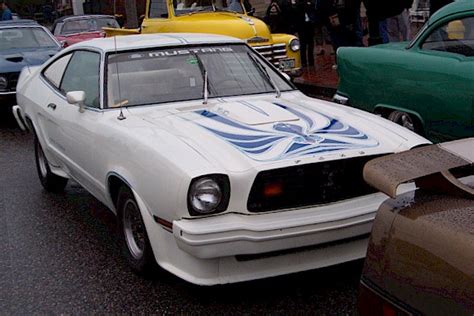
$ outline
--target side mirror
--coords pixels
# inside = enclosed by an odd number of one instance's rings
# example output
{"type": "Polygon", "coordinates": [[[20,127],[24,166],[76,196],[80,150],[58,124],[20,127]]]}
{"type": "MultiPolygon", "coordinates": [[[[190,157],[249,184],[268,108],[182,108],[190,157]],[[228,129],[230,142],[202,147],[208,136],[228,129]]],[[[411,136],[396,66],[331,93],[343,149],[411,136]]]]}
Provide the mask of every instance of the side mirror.
{"type": "Polygon", "coordinates": [[[67,46],[67,41],[66,40],[62,40],[61,39],[60,44],[62,48],[66,48],[68,45],[67,46]]]}
{"type": "Polygon", "coordinates": [[[79,112],[84,112],[85,106],[84,102],[86,97],[86,95],[84,91],[71,91],[66,94],[67,103],[68,102],[69,104],[78,105],[79,107],[79,112]]]}

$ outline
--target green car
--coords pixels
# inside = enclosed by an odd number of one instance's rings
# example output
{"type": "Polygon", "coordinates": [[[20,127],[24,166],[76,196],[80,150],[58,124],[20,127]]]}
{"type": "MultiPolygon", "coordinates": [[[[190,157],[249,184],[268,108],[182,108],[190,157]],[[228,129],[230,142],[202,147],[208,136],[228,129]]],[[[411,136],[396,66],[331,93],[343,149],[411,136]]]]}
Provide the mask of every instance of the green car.
{"type": "Polygon", "coordinates": [[[446,6],[434,14],[421,30],[412,42],[393,43],[364,48],[347,47],[338,50],[337,55],[340,82],[334,101],[369,111],[381,115],[422,135],[434,142],[439,142],[474,136],[474,0],[460,0],[446,6]]]}

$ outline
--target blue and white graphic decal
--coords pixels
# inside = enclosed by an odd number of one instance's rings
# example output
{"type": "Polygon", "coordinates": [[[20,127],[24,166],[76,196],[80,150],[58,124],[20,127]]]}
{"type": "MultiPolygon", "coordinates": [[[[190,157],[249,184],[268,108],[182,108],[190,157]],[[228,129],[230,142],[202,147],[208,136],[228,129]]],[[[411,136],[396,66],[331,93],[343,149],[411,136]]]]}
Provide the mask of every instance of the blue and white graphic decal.
{"type": "Polygon", "coordinates": [[[254,127],[229,118],[223,114],[211,112],[206,110],[194,112],[207,118],[197,124],[228,142],[251,158],[258,161],[271,161],[344,150],[369,148],[378,146],[378,141],[350,126],[320,113],[306,109],[297,109],[277,103],[272,104],[293,114],[296,119],[287,121],[262,124],[254,127]]]}

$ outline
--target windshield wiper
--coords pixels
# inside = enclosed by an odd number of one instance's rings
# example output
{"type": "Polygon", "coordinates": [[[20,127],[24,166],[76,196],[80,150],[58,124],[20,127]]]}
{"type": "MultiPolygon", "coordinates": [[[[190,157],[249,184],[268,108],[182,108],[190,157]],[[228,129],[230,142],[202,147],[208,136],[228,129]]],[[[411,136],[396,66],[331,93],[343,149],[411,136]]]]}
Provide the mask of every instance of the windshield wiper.
{"type": "Polygon", "coordinates": [[[276,97],[278,98],[281,96],[281,92],[280,90],[274,81],[268,73],[266,69],[256,58],[256,57],[249,52],[247,52],[247,54],[253,62],[255,66],[259,69],[260,73],[268,80],[270,84],[274,89],[276,93],[276,97]]]}
{"type": "Polygon", "coordinates": [[[208,95],[209,91],[208,84],[208,73],[203,64],[202,61],[198,55],[194,52],[193,53],[193,54],[196,59],[202,76],[203,82],[203,95],[204,101],[203,99],[203,104],[207,104],[208,102],[208,95]]]}

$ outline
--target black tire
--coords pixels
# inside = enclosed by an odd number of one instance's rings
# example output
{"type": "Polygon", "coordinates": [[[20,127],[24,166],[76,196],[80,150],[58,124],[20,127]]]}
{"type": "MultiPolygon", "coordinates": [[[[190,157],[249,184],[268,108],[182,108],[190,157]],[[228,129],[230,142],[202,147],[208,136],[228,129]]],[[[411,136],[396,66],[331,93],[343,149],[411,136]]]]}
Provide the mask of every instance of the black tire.
{"type": "Polygon", "coordinates": [[[415,133],[419,134],[423,133],[420,125],[416,117],[405,112],[401,111],[394,111],[390,113],[389,114],[387,118],[393,122],[406,128],[415,133]]]}
{"type": "Polygon", "coordinates": [[[59,176],[51,172],[47,159],[44,153],[40,143],[37,137],[35,137],[35,157],[37,170],[40,181],[42,185],[46,191],[54,193],[58,193],[62,192],[67,184],[68,179],[59,176]]]}
{"type": "Polygon", "coordinates": [[[128,263],[134,272],[143,276],[147,276],[156,270],[157,265],[142,216],[140,210],[132,192],[128,187],[124,185],[119,190],[117,201],[117,216],[120,240],[123,253],[128,263]]]}

